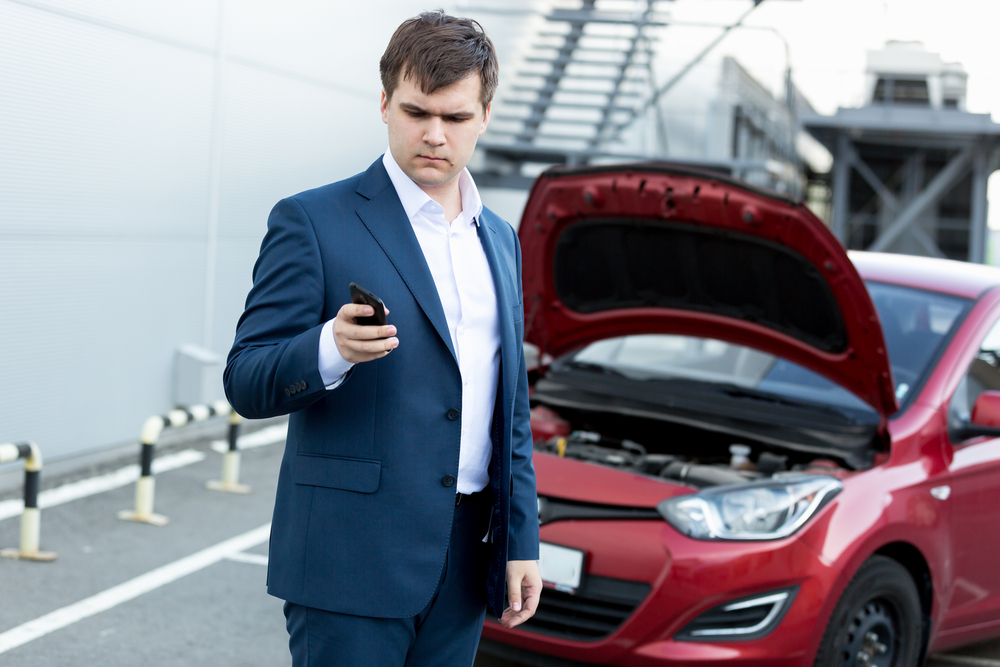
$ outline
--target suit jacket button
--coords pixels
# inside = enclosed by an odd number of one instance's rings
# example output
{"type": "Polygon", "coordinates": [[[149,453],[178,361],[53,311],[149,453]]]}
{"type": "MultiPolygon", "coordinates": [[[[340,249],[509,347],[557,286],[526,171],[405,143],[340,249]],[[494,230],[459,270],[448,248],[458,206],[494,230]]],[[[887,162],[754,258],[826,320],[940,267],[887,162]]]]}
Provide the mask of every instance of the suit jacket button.
{"type": "Polygon", "coordinates": [[[306,390],[308,386],[306,380],[305,382],[304,380],[299,383],[300,385],[300,390],[306,390]]]}
{"type": "Polygon", "coordinates": [[[458,409],[453,409],[448,410],[446,415],[449,420],[453,421],[457,420],[460,414],[458,409]]]}
{"type": "Polygon", "coordinates": [[[452,487],[455,482],[455,478],[450,475],[445,475],[441,481],[443,486],[448,487],[452,487]]]}
{"type": "Polygon", "coordinates": [[[287,387],[283,389],[285,390],[284,391],[285,395],[290,397],[292,394],[291,389],[287,387]]]}

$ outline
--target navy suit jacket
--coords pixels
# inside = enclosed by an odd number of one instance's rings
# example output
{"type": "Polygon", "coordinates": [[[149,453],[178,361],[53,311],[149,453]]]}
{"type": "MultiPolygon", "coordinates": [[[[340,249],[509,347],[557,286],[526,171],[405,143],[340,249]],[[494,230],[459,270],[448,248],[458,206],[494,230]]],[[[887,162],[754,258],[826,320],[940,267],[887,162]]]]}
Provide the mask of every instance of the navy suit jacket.
{"type": "MultiPolygon", "coordinates": [[[[429,603],[442,573],[454,511],[458,470],[461,421],[461,378],[444,313],[424,255],[380,158],[365,173],[282,200],[273,208],[224,376],[226,395],[237,413],[252,419],[290,414],[287,443],[279,474],[270,545],[268,592],[282,599],[335,612],[385,618],[413,617],[429,603]],[[326,391],[317,367],[321,326],[350,301],[350,282],[356,282],[380,296],[391,309],[389,320],[398,327],[399,347],[382,359],[355,365],[339,387],[326,391]]],[[[489,609],[499,617],[504,607],[506,561],[538,559],[537,505],[524,355],[520,245],[512,226],[485,208],[477,226],[496,287],[501,338],[501,375],[491,431],[493,449],[489,471],[494,500],[491,534],[493,553],[486,587],[489,609]]]]}

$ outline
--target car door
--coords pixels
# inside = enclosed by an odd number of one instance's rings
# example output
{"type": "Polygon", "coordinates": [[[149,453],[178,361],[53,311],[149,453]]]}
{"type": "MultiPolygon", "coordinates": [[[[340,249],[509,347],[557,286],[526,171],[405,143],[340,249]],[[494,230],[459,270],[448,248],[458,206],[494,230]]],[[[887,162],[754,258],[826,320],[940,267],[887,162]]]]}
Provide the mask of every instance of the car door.
{"type": "MultiPolygon", "coordinates": [[[[952,442],[953,452],[948,486],[935,489],[938,494],[950,493],[952,514],[952,548],[954,584],[943,629],[954,628],[1000,620],[1000,568],[996,565],[1000,550],[1000,438],[976,437],[963,442],[952,442]]],[[[987,390],[1000,390],[1000,321],[991,328],[949,404],[949,424],[953,426],[969,422],[972,408],[979,394],[987,390]]]]}

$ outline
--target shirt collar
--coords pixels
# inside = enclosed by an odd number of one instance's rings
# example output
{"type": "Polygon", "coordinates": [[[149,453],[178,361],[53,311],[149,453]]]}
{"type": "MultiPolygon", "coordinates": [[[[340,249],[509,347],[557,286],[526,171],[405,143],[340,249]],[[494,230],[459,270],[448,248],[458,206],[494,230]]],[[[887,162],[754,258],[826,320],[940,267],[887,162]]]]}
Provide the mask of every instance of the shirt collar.
{"type": "MultiPolygon", "coordinates": [[[[418,212],[434,201],[416,183],[405,174],[392,155],[388,148],[383,155],[383,164],[398,195],[408,219],[412,220],[418,212]]],[[[458,183],[463,205],[463,210],[460,218],[467,222],[473,222],[478,226],[483,206],[478,189],[470,173],[467,168],[463,168],[458,183]]]]}

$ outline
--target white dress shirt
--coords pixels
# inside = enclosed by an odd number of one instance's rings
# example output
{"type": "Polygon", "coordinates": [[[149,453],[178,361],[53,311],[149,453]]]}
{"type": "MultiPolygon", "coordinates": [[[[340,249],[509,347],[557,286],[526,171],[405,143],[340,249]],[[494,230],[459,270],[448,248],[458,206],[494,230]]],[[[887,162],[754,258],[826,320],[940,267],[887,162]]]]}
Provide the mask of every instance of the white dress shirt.
{"type": "MultiPolygon", "coordinates": [[[[412,227],[431,273],[443,308],[462,377],[461,437],[457,492],[467,494],[482,490],[489,482],[488,470],[492,449],[490,429],[499,378],[500,356],[500,338],[497,299],[493,278],[484,249],[477,234],[478,218],[483,208],[480,196],[470,173],[465,168],[458,178],[463,208],[459,216],[449,223],[445,217],[443,208],[404,173],[392,156],[390,150],[385,151],[383,162],[412,227]]],[[[353,364],[343,359],[333,338],[333,320],[323,326],[319,347],[319,372],[328,390],[338,387],[353,364]]],[[[405,345],[405,323],[400,331],[400,345],[405,345]]]]}

